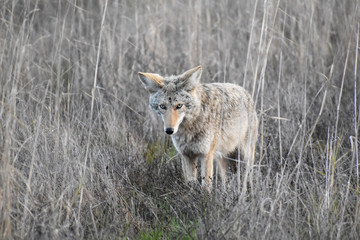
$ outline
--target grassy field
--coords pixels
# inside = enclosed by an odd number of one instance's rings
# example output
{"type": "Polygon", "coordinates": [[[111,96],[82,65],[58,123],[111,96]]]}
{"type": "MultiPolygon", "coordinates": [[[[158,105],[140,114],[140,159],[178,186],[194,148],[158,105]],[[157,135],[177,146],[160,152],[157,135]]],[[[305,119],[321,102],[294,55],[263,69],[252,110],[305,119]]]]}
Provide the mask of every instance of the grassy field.
{"type": "Polygon", "coordinates": [[[359,69],[360,11],[359,0],[270,0],[266,1],[228,0],[143,1],[71,0],[0,0],[0,239],[360,239],[359,157],[360,93],[359,69]],[[230,173],[226,190],[216,187],[209,197],[198,186],[190,187],[183,183],[181,161],[169,137],[164,134],[161,120],[151,112],[148,106],[148,94],[137,78],[137,71],[156,72],[166,75],[176,74],[203,64],[202,82],[231,82],[244,86],[253,96],[260,122],[253,179],[245,198],[240,199],[235,177],[230,173]]]}

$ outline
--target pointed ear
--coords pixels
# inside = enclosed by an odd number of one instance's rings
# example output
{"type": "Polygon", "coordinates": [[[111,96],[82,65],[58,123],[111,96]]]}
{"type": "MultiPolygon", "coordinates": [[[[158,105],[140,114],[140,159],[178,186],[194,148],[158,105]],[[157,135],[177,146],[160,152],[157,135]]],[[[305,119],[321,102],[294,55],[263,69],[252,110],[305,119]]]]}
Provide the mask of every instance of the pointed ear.
{"type": "Polygon", "coordinates": [[[182,74],[181,77],[183,80],[183,86],[186,90],[190,90],[194,89],[199,82],[202,74],[202,67],[201,65],[197,67],[189,70],[182,74]]]}
{"type": "Polygon", "coordinates": [[[150,73],[145,73],[139,72],[138,74],[139,78],[145,87],[150,93],[154,93],[155,92],[163,87],[163,77],[159,76],[161,75],[150,73]]]}

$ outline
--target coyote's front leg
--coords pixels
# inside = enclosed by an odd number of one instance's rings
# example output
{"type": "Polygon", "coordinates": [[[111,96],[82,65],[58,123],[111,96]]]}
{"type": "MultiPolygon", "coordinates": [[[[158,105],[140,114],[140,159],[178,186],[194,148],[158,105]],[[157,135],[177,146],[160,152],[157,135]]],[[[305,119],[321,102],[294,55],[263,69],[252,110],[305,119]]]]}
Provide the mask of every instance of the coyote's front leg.
{"type": "Polygon", "coordinates": [[[217,144],[217,137],[215,137],[210,145],[208,153],[202,157],[201,162],[201,169],[202,185],[205,190],[210,193],[212,188],[213,172],[214,155],[216,150],[217,144]]]}
{"type": "Polygon", "coordinates": [[[203,158],[202,159],[201,168],[202,186],[206,191],[210,193],[211,192],[213,175],[213,163],[214,153],[215,152],[211,151],[203,158]]]}
{"type": "Polygon", "coordinates": [[[186,183],[194,181],[198,180],[197,179],[197,175],[196,162],[196,158],[194,159],[184,155],[182,158],[182,165],[185,181],[186,183]]]}
{"type": "Polygon", "coordinates": [[[216,160],[215,161],[217,164],[218,172],[221,179],[222,187],[225,188],[226,186],[226,173],[228,165],[228,160],[224,158],[221,154],[220,154],[216,156],[216,160]]]}

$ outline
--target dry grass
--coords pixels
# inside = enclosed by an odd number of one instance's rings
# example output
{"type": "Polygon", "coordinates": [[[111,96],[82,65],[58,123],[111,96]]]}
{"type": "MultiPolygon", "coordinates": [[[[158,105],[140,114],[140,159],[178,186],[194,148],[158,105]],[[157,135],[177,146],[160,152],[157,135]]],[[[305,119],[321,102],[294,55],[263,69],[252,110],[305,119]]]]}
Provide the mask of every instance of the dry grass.
{"type": "Polygon", "coordinates": [[[359,42],[360,14],[358,1],[314,0],[228,1],[119,1],[1,0],[0,10],[0,239],[136,239],[360,239],[359,158],[359,42]],[[204,65],[203,82],[233,82],[244,86],[253,94],[261,125],[252,184],[245,199],[239,201],[235,177],[230,176],[227,190],[215,189],[211,196],[205,196],[198,185],[191,188],[183,183],[180,160],[169,139],[163,132],[160,121],[148,109],[148,94],[141,86],[136,73],[142,71],[174,74],[199,64],[204,65]]]}

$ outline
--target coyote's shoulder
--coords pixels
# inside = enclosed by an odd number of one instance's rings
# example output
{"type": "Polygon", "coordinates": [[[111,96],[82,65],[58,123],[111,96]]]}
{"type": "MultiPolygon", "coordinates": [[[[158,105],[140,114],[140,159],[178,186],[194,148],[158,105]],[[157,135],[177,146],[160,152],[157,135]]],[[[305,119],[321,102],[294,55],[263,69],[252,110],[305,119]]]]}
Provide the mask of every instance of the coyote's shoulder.
{"type": "Polygon", "coordinates": [[[196,179],[196,163],[198,159],[202,163],[201,171],[203,179],[203,185],[209,190],[211,185],[211,181],[213,172],[213,159],[215,157],[219,167],[221,177],[225,180],[226,162],[222,156],[228,155],[238,150],[240,150],[245,160],[252,164],[254,157],[255,145],[257,137],[257,118],[252,99],[248,92],[243,88],[237,85],[228,83],[222,83],[200,84],[200,79],[202,71],[202,67],[200,66],[177,76],[163,77],[157,74],[147,73],[138,73],[141,80],[150,93],[150,105],[151,109],[158,113],[164,122],[164,129],[166,133],[171,135],[174,145],[183,157],[183,168],[186,181],[191,181],[196,179]]]}

